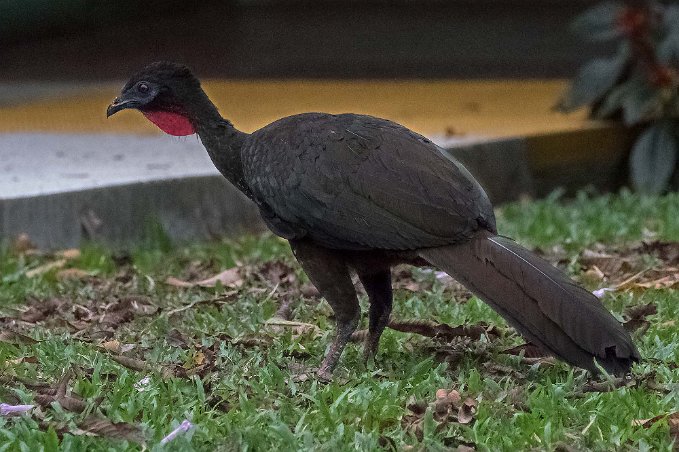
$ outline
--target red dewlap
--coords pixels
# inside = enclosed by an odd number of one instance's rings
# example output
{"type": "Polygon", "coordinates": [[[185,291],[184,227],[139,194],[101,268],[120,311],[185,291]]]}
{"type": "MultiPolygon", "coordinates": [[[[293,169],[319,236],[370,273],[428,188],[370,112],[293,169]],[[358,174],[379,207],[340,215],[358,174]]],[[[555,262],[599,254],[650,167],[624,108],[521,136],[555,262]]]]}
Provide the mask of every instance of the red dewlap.
{"type": "Polygon", "coordinates": [[[171,112],[161,111],[142,111],[143,115],[166,133],[175,136],[184,136],[194,134],[195,130],[189,119],[180,114],[171,112]]]}

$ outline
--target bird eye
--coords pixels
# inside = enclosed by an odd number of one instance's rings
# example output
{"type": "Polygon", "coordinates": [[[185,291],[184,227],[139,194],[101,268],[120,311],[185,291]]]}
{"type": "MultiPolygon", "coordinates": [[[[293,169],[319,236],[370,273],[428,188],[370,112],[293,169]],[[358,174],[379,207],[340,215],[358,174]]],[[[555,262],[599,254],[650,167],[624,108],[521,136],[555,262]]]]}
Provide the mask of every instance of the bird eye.
{"type": "Polygon", "coordinates": [[[137,90],[141,93],[146,93],[149,91],[149,87],[148,84],[144,83],[140,83],[139,85],[138,83],[137,90]]]}

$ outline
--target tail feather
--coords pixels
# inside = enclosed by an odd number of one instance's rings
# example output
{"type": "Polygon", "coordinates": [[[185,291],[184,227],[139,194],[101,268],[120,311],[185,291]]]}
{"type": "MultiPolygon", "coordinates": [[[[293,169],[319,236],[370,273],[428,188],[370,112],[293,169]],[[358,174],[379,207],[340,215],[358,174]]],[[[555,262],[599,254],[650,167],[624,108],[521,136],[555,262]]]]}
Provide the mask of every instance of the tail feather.
{"type": "Polygon", "coordinates": [[[488,235],[479,236],[464,244],[419,250],[420,256],[448,273],[490,305],[524,336],[562,360],[595,373],[597,369],[593,358],[609,373],[625,374],[640,356],[628,333],[622,326],[591,293],[574,283],[569,277],[547,262],[505,237],[488,235]]]}

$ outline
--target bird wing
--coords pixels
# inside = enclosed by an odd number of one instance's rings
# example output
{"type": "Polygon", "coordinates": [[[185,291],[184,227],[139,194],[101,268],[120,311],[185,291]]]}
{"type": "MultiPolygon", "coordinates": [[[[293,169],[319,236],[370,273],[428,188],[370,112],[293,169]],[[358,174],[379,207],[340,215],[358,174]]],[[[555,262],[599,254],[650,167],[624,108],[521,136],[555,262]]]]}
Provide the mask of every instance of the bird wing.
{"type": "Polygon", "coordinates": [[[251,188],[267,222],[274,231],[285,237],[307,236],[331,248],[407,250],[456,243],[469,237],[480,228],[495,229],[492,207],[484,191],[462,165],[443,154],[441,149],[426,138],[390,121],[362,115],[303,114],[281,119],[252,134],[244,146],[242,153],[245,178],[251,188]]]}

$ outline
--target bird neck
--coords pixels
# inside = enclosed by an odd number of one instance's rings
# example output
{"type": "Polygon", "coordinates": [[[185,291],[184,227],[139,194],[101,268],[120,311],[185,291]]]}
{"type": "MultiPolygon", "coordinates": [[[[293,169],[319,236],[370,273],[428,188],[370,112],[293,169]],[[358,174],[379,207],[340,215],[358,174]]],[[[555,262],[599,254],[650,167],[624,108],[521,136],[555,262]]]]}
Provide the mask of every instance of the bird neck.
{"type": "Polygon", "coordinates": [[[237,130],[232,123],[222,117],[214,105],[203,92],[199,102],[193,102],[189,113],[198,134],[212,161],[221,174],[248,197],[252,197],[250,189],[244,179],[241,151],[244,142],[248,134],[237,130]]]}

